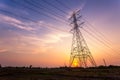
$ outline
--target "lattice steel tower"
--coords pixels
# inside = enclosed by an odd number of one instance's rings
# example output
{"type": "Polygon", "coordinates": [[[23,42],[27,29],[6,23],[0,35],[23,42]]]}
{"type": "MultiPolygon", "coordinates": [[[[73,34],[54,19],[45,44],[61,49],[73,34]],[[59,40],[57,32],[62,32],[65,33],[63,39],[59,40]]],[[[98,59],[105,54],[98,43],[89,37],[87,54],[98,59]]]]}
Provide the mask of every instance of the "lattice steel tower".
{"type": "Polygon", "coordinates": [[[73,34],[72,44],[70,58],[70,62],[69,66],[72,67],[74,66],[72,65],[76,65],[76,67],[88,67],[88,60],[90,64],[94,67],[96,67],[96,64],[92,56],[90,51],[84,38],[83,37],[81,32],[80,29],[82,25],[83,24],[85,23],[81,21],[81,17],[83,16],[79,15],[80,14],[80,10],[76,12],[73,12],[73,13],[70,19],[72,26],[73,24],[73,29],[72,27],[71,31],[73,34]]]}

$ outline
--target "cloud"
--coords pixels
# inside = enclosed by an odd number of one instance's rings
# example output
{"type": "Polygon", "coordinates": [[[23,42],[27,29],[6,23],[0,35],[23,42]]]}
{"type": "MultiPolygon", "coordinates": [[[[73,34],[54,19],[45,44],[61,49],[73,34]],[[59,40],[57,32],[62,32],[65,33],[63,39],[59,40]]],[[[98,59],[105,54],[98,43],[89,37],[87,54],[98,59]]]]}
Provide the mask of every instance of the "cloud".
{"type": "Polygon", "coordinates": [[[56,43],[62,40],[62,38],[69,37],[71,35],[68,33],[60,32],[62,33],[54,32],[50,33],[52,34],[48,34],[44,36],[48,37],[44,39],[44,42],[47,43],[56,43]]]}
{"type": "Polygon", "coordinates": [[[0,3],[0,8],[6,8],[8,6],[4,4],[5,3],[0,3]]]}
{"type": "Polygon", "coordinates": [[[0,49],[0,53],[2,53],[8,51],[7,49],[0,49]]]}
{"type": "MultiPolygon", "coordinates": [[[[57,26],[46,22],[40,21],[39,21],[36,23],[40,26],[46,27],[47,28],[53,31],[66,32],[67,32],[67,26],[65,27],[63,28],[65,29],[61,28],[61,25],[57,25],[57,26]]],[[[62,24],[62,26],[63,26],[63,25],[62,24]]]]}
{"type": "Polygon", "coordinates": [[[12,25],[12,27],[16,27],[16,28],[28,31],[36,31],[42,28],[48,28],[48,29],[60,31],[61,30],[62,31],[66,31],[63,29],[61,29],[49,23],[43,21],[39,21],[33,22],[32,21],[26,22],[21,21],[12,17],[7,16],[2,14],[0,14],[0,19],[1,17],[0,22],[7,24],[12,25]]]}
{"type": "Polygon", "coordinates": [[[68,37],[72,35],[71,34],[63,32],[59,33],[61,32],[53,32],[55,31],[51,32],[47,34],[46,34],[43,36],[41,36],[43,37],[34,35],[24,36],[22,34],[21,39],[21,41],[25,41],[25,43],[27,43],[34,45],[39,46],[39,45],[43,47],[46,47],[46,44],[48,47],[48,44],[55,43],[57,43],[62,40],[62,38],[68,37]],[[30,42],[28,42],[28,41],[29,41],[30,42]]]}
{"type": "MultiPolygon", "coordinates": [[[[0,19],[0,22],[3,22],[3,23],[9,24],[9,25],[13,25],[13,27],[19,28],[18,29],[27,30],[27,31],[32,31],[32,30],[35,30],[35,28],[31,27],[31,24],[27,23],[27,22],[24,22],[14,18],[8,16],[0,14],[0,17],[1,19],[0,19]]],[[[32,25],[33,25],[33,24],[32,25]]]]}
{"type": "MultiPolygon", "coordinates": [[[[28,31],[35,31],[33,32],[39,31],[39,33],[43,33],[42,34],[42,35],[40,34],[40,35],[32,33],[30,34],[25,34],[25,35],[13,30],[9,32],[8,31],[6,36],[5,34],[5,36],[0,38],[1,39],[1,43],[0,44],[3,46],[12,53],[26,53],[33,54],[40,53],[44,53],[49,50],[53,50],[52,49],[53,46],[50,46],[54,43],[57,43],[63,39],[61,38],[68,37],[71,35],[66,31],[68,30],[64,28],[64,29],[59,25],[55,25],[54,23],[54,25],[43,21],[29,22],[31,21],[27,22],[24,22],[15,18],[0,14],[0,19],[1,17],[0,22],[2,22],[4,24],[13,25],[9,27],[16,27],[16,28],[28,31]],[[40,31],[40,30],[38,29],[40,29],[47,30],[45,29],[49,30],[46,34],[45,31],[41,32],[40,31]],[[8,34],[11,34],[10,37],[7,37],[8,34]],[[12,48],[11,46],[12,44],[12,48]]],[[[6,50],[2,50],[1,48],[0,52],[4,52],[6,50]]]]}
{"type": "MultiPolygon", "coordinates": [[[[13,36],[15,37],[11,37],[7,38],[7,41],[3,39],[1,42],[2,49],[3,48],[5,47],[8,51],[9,49],[9,52],[13,53],[24,54],[39,54],[46,53],[48,51],[53,50],[52,48],[56,47],[52,45],[55,43],[60,43],[58,42],[63,41],[64,37],[69,37],[69,34],[65,33],[52,32],[48,34],[46,34],[42,37],[37,35],[26,35],[28,36],[24,35],[18,35],[17,37],[13,36]],[[12,48],[11,46],[12,44],[12,48]]],[[[3,52],[7,50],[3,49],[2,50],[1,48],[0,52],[3,52]]]]}
{"type": "Polygon", "coordinates": [[[21,38],[18,44],[14,45],[16,46],[11,49],[11,50],[16,53],[24,54],[28,53],[26,54],[35,54],[44,53],[48,50],[51,49],[51,46],[50,46],[44,42],[44,38],[41,39],[41,37],[33,35],[29,36],[23,36],[19,37],[21,38]]]}

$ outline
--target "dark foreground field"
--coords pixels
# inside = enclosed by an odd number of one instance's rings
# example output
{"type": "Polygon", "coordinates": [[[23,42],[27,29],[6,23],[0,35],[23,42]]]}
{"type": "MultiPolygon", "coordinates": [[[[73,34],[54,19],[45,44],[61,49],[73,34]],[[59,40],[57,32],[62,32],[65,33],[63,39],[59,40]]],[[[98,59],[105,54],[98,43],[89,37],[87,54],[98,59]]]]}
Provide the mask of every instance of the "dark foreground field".
{"type": "Polygon", "coordinates": [[[0,80],[120,80],[120,67],[106,67],[90,68],[85,68],[87,69],[79,68],[65,68],[67,67],[61,68],[24,68],[24,67],[22,68],[18,67],[20,68],[16,67],[17,68],[13,67],[7,67],[5,68],[0,68],[0,80]]]}

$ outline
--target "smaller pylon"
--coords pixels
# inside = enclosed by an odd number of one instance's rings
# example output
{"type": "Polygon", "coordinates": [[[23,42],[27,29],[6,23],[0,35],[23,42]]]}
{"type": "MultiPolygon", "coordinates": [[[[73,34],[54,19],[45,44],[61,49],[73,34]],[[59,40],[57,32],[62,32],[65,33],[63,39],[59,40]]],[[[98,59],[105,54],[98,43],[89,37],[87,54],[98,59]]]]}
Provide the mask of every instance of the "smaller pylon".
{"type": "Polygon", "coordinates": [[[105,59],[103,59],[104,65],[105,66],[107,66],[105,59]]]}

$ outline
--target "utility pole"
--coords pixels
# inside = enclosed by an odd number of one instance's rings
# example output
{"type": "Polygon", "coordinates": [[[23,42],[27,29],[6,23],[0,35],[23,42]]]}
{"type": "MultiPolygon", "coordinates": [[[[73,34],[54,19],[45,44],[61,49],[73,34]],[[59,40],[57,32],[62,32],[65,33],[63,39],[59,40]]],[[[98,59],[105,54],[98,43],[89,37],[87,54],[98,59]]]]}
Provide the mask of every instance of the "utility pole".
{"type": "Polygon", "coordinates": [[[70,56],[70,60],[69,64],[70,62],[69,66],[72,67],[88,67],[88,60],[92,65],[92,66],[96,67],[96,64],[93,58],[89,49],[85,40],[82,35],[81,30],[80,32],[80,28],[82,28],[82,26],[84,23],[85,22],[81,22],[82,15],[81,17],[80,13],[80,9],[79,11],[75,12],[74,11],[70,19],[71,23],[73,26],[72,30],[71,28],[72,35],[73,33],[72,43],[70,56]]]}
{"type": "Polygon", "coordinates": [[[107,66],[105,59],[103,59],[104,65],[105,66],[107,66]]]}

